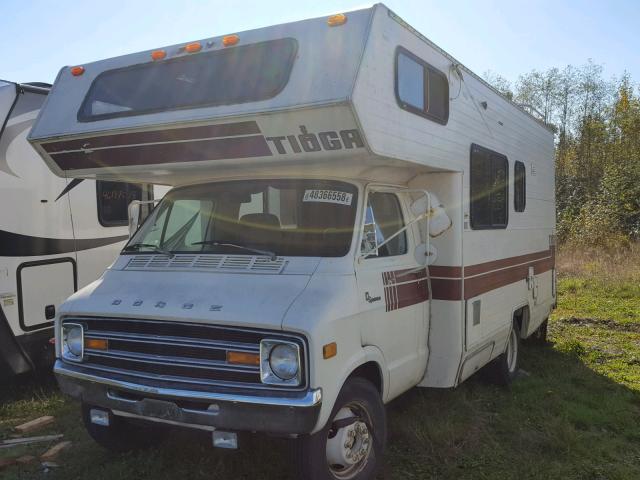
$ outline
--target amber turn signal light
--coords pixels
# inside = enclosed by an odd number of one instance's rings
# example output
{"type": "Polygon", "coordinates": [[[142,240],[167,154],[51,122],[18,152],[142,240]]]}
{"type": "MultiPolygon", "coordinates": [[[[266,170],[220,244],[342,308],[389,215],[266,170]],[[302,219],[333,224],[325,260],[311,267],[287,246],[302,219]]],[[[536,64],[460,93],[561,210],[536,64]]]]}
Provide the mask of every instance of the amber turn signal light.
{"type": "Polygon", "coordinates": [[[323,346],[323,357],[324,359],[328,359],[333,357],[337,355],[337,344],[336,342],[332,342],[323,346]]]}
{"type": "Polygon", "coordinates": [[[109,347],[108,340],[104,339],[85,338],[84,346],[86,349],[101,350],[108,350],[109,347]]]}
{"type": "Polygon", "coordinates": [[[239,41],[239,36],[234,34],[235,35],[228,35],[224,37],[223,36],[222,42],[225,47],[236,45],[239,41]]]}
{"type": "Polygon", "coordinates": [[[331,15],[327,20],[327,24],[332,27],[337,26],[343,25],[347,22],[347,18],[345,14],[340,13],[340,14],[331,15]]]}
{"type": "Polygon", "coordinates": [[[166,51],[162,50],[156,50],[151,53],[151,57],[154,61],[157,60],[161,60],[165,58],[166,56],[166,51]]]}
{"type": "Polygon", "coordinates": [[[75,76],[79,76],[83,74],[85,70],[86,69],[82,66],[75,66],[70,69],[72,75],[75,76]]]}
{"type": "Polygon", "coordinates": [[[194,42],[187,44],[184,48],[186,52],[190,53],[194,53],[198,52],[202,49],[202,45],[198,42],[194,42]]]}
{"type": "Polygon", "coordinates": [[[260,358],[259,354],[255,353],[240,352],[234,351],[227,351],[226,360],[227,358],[227,363],[234,364],[246,365],[257,366],[260,364],[260,358]]]}

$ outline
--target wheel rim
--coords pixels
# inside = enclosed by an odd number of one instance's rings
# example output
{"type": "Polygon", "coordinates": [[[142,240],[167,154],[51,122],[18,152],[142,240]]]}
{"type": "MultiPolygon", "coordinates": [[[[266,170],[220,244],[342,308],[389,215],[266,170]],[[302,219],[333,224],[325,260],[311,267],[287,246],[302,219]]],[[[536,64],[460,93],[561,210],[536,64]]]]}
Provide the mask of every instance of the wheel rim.
{"type": "Polygon", "coordinates": [[[518,346],[518,337],[516,331],[514,327],[511,332],[507,348],[507,363],[510,374],[514,372],[517,366],[518,346]]]}
{"type": "Polygon", "coordinates": [[[369,415],[365,408],[357,402],[352,402],[341,408],[334,418],[333,422],[355,418],[353,422],[341,428],[331,428],[328,433],[326,449],[326,456],[329,469],[335,478],[343,480],[351,479],[358,475],[366,466],[370,459],[373,452],[373,433],[370,428],[372,423],[369,415]]]}

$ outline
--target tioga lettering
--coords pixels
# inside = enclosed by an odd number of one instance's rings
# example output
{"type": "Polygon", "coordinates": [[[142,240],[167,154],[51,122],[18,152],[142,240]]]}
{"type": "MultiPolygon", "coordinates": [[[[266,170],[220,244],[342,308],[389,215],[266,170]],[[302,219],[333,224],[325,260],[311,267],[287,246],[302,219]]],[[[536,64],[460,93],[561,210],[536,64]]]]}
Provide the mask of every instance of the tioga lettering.
{"type": "Polygon", "coordinates": [[[272,143],[278,154],[282,154],[308,152],[317,152],[323,150],[329,151],[334,150],[360,148],[364,148],[364,143],[359,131],[356,129],[349,129],[337,131],[324,131],[317,134],[309,133],[306,126],[302,125],[299,127],[301,133],[297,135],[293,135],[266,137],[267,141],[272,143]]]}

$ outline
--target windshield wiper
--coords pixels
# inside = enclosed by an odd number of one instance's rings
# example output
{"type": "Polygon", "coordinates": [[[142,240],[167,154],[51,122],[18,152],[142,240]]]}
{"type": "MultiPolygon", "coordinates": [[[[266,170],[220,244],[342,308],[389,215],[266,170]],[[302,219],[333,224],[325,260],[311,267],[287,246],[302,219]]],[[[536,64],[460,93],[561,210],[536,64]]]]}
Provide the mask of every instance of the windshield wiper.
{"type": "Polygon", "coordinates": [[[169,256],[169,258],[172,258],[176,255],[172,252],[167,250],[162,249],[156,245],[152,244],[140,243],[134,243],[136,244],[131,244],[125,247],[123,251],[131,251],[138,250],[141,248],[150,248],[154,252],[162,254],[169,256]]]}
{"type": "Polygon", "coordinates": [[[224,242],[211,240],[205,240],[207,241],[202,241],[191,243],[191,245],[206,245],[228,247],[239,249],[255,253],[261,255],[270,257],[270,261],[275,261],[277,257],[275,253],[270,251],[258,249],[246,246],[228,242],[224,242]]]}

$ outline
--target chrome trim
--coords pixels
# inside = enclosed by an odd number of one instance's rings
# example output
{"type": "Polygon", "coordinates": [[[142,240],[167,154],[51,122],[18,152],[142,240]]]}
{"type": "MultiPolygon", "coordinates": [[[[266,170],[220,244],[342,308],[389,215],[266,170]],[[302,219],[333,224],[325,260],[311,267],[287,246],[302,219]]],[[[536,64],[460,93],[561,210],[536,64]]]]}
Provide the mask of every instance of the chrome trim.
{"type": "Polygon", "coordinates": [[[259,366],[235,365],[231,366],[226,362],[214,360],[196,359],[190,359],[187,357],[183,357],[143,354],[141,353],[116,350],[109,350],[105,351],[90,349],[84,350],[87,356],[91,356],[142,363],[184,367],[189,367],[199,369],[246,373],[259,373],[259,366]]]}
{"type": "Polygon", "coordinates": [[[299,386],[301,382],[302,371],[300,346],[293,342],[274,339],[269,338],[261,339],[260,346],[260,376],[262,383],[266,385],[285,386],[299,386]],[[287,345],[295,348],[297,360],[297,371],[295,376],[287,380],[280,378],[273,370],[271,366],[271,351],[279,345],[287,345]]]}
{"type": "Polygon", "coordinates": [[[232,394],[213,392],[202,392],[168,388],[146,386],[124,381],[101,377],[85,373],[72,369],[61,361],[57,360],[54,366],[54,373],[83,381],[95,382],[127,391],[191,400],[217,401],[257,405],[265,405],[298,408],[305,408],[314,407],[322,402],[322,390],[318,388],[305,391],[303,396],[290,398],[276,397],[263,395],[258,396],[239,394],[232,394]]]}
{"type": "Polygon", "coordinates": [[[93,364],[82,364],[83,369],[96,370],[102,372],[151,380],[168,381],[195,385],[228,387],[231,388],[248,388],[256,390],[276,390],[282,392],[294,392],[299,391],[291,388],[287,389],[280,387],[267,385],[260,383],[255,383],[238,382],[219,380],[209,380],[198,378],[179,376],[171,376],[109,367],[93,364]]]}
{"type": "Polygon", "coordinates": [[[194,347],[215,350],[228,350],[254,352],[259,352],[259,344],[253,344],[229,341],[227,342],[212,340],[201,340],[191,337],[180,337],[137,334],[130,334],[122,332],[100,331],[96,332],[87,332],[86,338],[113,340],[151,344],[158,344],[182,347],[194,347]]]}
{"type": "Polygon", "coordinates": [[[85,329],[83,324],[72,322],[67,322],[61,326],[60,333],[60,349],[62,357],[66,360],[71,362],[78,363],[82,363],[84,360],[85,349],[84,346],[84,335],[85,329]],[[78,357],[70,351],[70,349],[65,349],[65,327],[70,327],[79,328],[81,332],[81,353],[78,357]],[[67,350],[73,357],[66,355],[67,350]]]}

